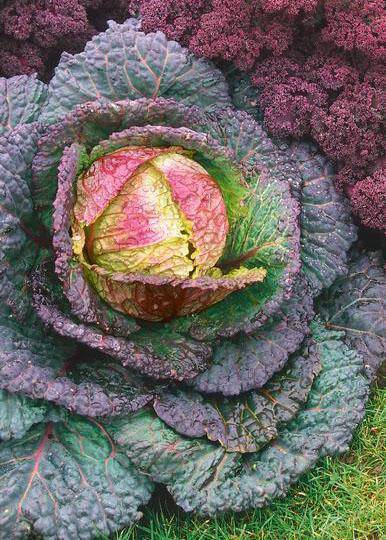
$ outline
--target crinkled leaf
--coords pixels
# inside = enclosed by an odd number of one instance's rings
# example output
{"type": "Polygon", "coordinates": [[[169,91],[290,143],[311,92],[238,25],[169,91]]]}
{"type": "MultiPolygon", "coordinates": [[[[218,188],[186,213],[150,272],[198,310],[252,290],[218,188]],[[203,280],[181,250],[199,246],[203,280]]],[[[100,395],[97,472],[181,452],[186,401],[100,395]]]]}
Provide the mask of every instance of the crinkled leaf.
{"type": "Polygon", "coordinates": [[[347,254],[350,247],[356,238],[356,229],[352,221],[349,204],[343,194],[337,192],[334,185],[334,173],[331,163],[316,150],[314,146],[303,144],[294,144],[290,149],[292,156],[301,174],[302,179],[300,200],[302,209],[300,222],[301,230],[301,247],[302,269],[313,289],[315,295],[319,294],[323,288],[330,286],[338,277],[345,275],[347,268],[347,254]]]}
{"type": "MultiPolygon", "coordinates": [[[[168,320],[202,310],[209,305],[219,302],[232,293],[243,289],[255,283],[264,281],[267,271],[262,267],[249,269],[243,268],[234,270],[225,275],[217,275],[217,268],[211,274],[196,278],[176,278],[172,276],[163,276],[141,273],[126,274],[120,273],[115,274],[95,265],[86,267],[83,261],[87,278],[102,298],[117,310],[149,321],[159,321],[168,320]]],[[[166,335],[170,333],[178,334],[180,329],[177,323],[175,329],[166,327],[163,322],[163,330],[166,335]]],[[[144,336],[148,335],[148,340],[152,340],[151,333],[145,331],[145,326],[142,331],[144,336]]],[[[189,336],[187,340],[193,340],[189,336]]]]}
{"type": "MultiPolygon", "coordinates": [[[[245,112],[236,110],[230,107],[228,107],[211,114],[212,120],[205,125],[203,119],[200,124],[200,128],[204,132],[209,134],[222,145],[232,150],[236,157],[237,162],[252,171],[261,170],[267,170],[272,180],[292,180],[282,173],[283,164],[289,159],[288,154],[283,156],[283,152],[274,143],[263,129],[260,123],[255,121],[253,117],[245,112]]],[[[300,175],[292,163],[293,173],[295,176],[300,175]]]]}
{"type": "Polygon", "coordinates": [[[93,327],[78,323],[61,310],[53,294],[52,285],[41,268],[33,276],[33,305],[41,320],[50,328],[62,336],[106,354],[120,361],[123,366],[133,368],[148,376],[158,379],[167,379],[180,380],[192,378],[206,368],[211,352],[211,347],[174,333],[165,334],[162,328],[155,328],[148,331],[139,331],[135,333],[135,341],[106,334],[93,327]]]}
{"type": "Polygon", "coordinates": [[[135,320],[117,311],[104,302],[94,290],[84,276],[82,269],[78,265],[69,267],[68,281],[63,287],[66,295],[71,305],[72,313],[80,320],[88,324],[93,324],[97,326],[104,332],[119,337],[127,337],[139,330],[139,326],[135,320]]]}
{"type": "Polygon", "coordinates": [[[76,384],[79,388],[79,402],[83,390],[84,407],[88,407],[87,415],[91,417],[100,416],[114,416],[137,410],[143,407],[154,399],[155,388],[131,371],[104,355],[96,356],[90,360],[85,353],[84,358],[79,353],[77,358],[67,365],[66,377],[76,384]]]}
{"type": "Polygon", "coordinates": [[[382,264],[382,258],[381,253],[373,252],[364,253],[356,250],[352,255],[347,276],[336,281],[330,289],[323,294],[318,303],[321,317],[326,321],[326,327],[333,329],[345,331],[345,339],[350,347],[355,348],[364,358],[366,373],[371,380],[375,377],[378,367],[386,361],[386,331],[385,327],[386,315],[386,279],[382,264]]]}
{"type": "Polygon", "coordinates": [[[18,392],[31,398],[45,400],[65,407],[80,414],[91,416],[110,416],[134,411],[148,403],[152,398],[152,393],[141,380],[128,373],[124,375],[120,370],[121,366],[115,366],[109,358],[95,359],[95,355],[87,354],[86,349],[77,354],[73,343],[64,342],[47,334],[37,318],[32,315],[24,324],[17,322],[11,317],[2,317],[0,321],[0,387],[10,392],[18,392]],[[93,373],[86,375],[86,364],[93,373]],[[85,375],[83,380],[81,373],[85,375]]]}
{"type": "Polygon", "coordinates": [[[314,345],[307,343],[301,352],[292,357],[283,371],[278,374],[259,392],[250,392],[241,397],[232,399],[219,397],[202,397],[199,393],[179,390],[163,392],[154,402],[154,408],[159,417],[178,432],[189,437],[198,437],[207,436],[210,441],[218,441],[229,452],[256,452],[268,442],[277,436],[277,426],[294,417],[306,400],[315,376],[320,371],[319,358],[314,345]]]}
{"type": "Polygon", "coordinates": [[[102,425],[74,416],[61,423],[39,424],[28,432],[23,439],[3,443],[0,448],[0,465],[2,472],[0,483],[0,525],[2,533],[8,537],[27,537],[31,532],[47,538],[62,538],[74,540],[112,534],[123,527],[128,526],[141,517],[138,507],[147,502],[152,490],[151,482],[137,471],[123,452],[116,447],[102,425]]]}
{"type": "Polygon", "coordinates": [[[47,88],[45,84],[37,79],[36,75],[29,76],[24,75],[7,78],[0,77],[0,135],[4,134],[11,130],[18,124],[28,124],[37,120],[39,116],[40,110],[45,101],[47,93],[47,88]]]}
{"type": "Polygon", "coordinates": [[[48,402],[41,400],[33,400],[21,395],[10,393],[0,389],[0,441],[12,439],[19,439],[25,435],[32,425],[45,421],[58,421],[63,419],[65,415],[65,410],[55,407],[48,402]]]}
{"type": "Polygon", "coordinates": [[[24,291],[26,275],[31,268],[37,256],[38,250],[33,237],[36,232],[36,226],[32,234],[33,212],[30,190],[31,170],[31,163],[36,150],[39,131],[35,124],[18,126],[6,136],[0,138],[0,291],[0,299],[4,302],[16,313],[22,315],[28,310],[28,302],[24,291]]]}
{"type": "Polygon", "coordinates": [[[262,387],[272,375],[283,367],[289,356],[297,350],[308,331],[309,322],[313,316],[312,301],[304,279],[298,279],[294,287],[294,294],[290,299],[283,303],[279,310],[261,328],[246,336],[242,334],[231,341],[224,340],[215,347],[212,362],[209,368],[192,381],[197,390],[211,393],[220,392],[226,395],[234,395],[253,389],[262,387]]]}
{"type": "Polygon", "coordinates": [[[196,509],[198,493],[201,488],[211,490],[213,484],[226,478],[231,478],[240,467],[241,463],[240,454],[226,454],[223,448],[205,440],[186,438],[177,433],[165,424],[149,410],[143,410],[128,418],[118,419],[107,424],[106,428],[116,442],[127,454],[132,456],[132,461],[139,466],[143,472],[150,474],[153,480],[167,484],[169,491],[172,483],[185,499],[185,509],[196,509]]]}
{"type": "Polygon", "coordinates": [[[315,328],[322,369],[312,389],[306,406],[288,426],[280,431],[279,438],[261,452],[249,455],[243,458],[240,454],[228,453],[212,443],[198,439],[188,439],[179,435],[148,411],[144,410],[126,419],[122,418],[111,423],[106,427],[136,465],[156,481],[165,483],[178,504],[186,511],[194,510],[205,515],[212,515],[219,511],[234,510],[239,511],[265,505],[274,497],[284,495],[289,487],[293,483],[322,456],[340,453],[347,450],[353,431],[362,417],[368,392],[368,383],[362,375],[362,358],[341,342],[342,333],[324,333],[322,329],[315,328]]]}
{"type": "Polygon", "coordinates": [[[128,20],[123,25],[110,21],[107,31],[96,35],[86,46],[84,52],[75,55],[63,54],[49,86],[47,103],[43,110],[42,119],[45,123],[51,123],[81,103],[97,100],[117,101],[121,99],[137,99],[143,97],[154,99],[159,96],[175,99],[190,105],[195,104],[209,108],[230,103],[225,80],[221,72],[205,60],[196,58],[174,41],[168,41],[162,32],[145,34],[137,30],[135,20],[128,20]]]}

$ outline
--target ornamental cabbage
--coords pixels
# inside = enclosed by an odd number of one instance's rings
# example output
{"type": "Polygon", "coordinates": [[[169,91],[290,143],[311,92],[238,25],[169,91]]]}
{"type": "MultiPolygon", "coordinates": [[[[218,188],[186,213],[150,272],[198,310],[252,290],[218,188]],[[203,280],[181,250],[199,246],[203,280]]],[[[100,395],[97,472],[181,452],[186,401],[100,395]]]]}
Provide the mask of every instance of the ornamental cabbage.
{"type": "MultiPolygon", "coordinates": [[[[86,277],[103,299],[118,311],[146,320],[163,320],[195,312],[223,299],[234,290],[243,288],[250,283],[262,281],[267,273],[263,268],[248,269],[239,266],[224,275],[220,267],[215,266],[224,250],[229,229],[227,211],[221,191],[222,185],[226,195],[230,188],[226,183],[226,171],[218,171],[218,184],[196,160],[182,147],[151,147],[127,146],[98,158],[78,179],[73,225],[73,252],[77,254],[86,277]]],[[[236,183],[235,192],[242,187],[236,183]]]]}
{"type": "Polygon", "coordinates": [[[48,87],[33,76],[18,76],[2,82],[0,157],[1,176],[0,317],[0,529],[3,534],[26,538],[33,532],[45,538],[90,539],[115,532],[139,519],[156,483],[163,483],[182,509],[210,516],[219,512],[260,507],[281,494],[322,456],[344,453],[363,414],[370,384],[384,352],[383,300],[385,285],[379,254],[350,249],[357,237],[345,197],[335,191],[332,165],[309,144],[274,144],[253,117],[233,105],[223,73],[159,33],[142,34],[135,19],[121,24],[111,23],[107,31],[94,37],[81,54],[64,54],[48,87]]]}

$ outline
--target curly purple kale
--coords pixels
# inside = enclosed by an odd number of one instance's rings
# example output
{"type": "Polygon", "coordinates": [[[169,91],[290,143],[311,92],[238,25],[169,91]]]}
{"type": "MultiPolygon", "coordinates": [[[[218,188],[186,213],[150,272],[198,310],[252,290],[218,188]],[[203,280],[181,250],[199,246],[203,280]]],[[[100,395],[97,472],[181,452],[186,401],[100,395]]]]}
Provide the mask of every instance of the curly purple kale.
{"type": "Polygon", "coordinates": [[[62,52],[66,51],[71,53],[81,51],[88,40],[95,34],[106,27],[107,22],[110,18],[121,21],[134,13],[138,7],[138,1],[134,0],[105,1],[97,0],[8,0],[0,10],[0,75],[8,77],[19,74],[30,74],[37,72],[44,81],[50,78],[62,52]]]}

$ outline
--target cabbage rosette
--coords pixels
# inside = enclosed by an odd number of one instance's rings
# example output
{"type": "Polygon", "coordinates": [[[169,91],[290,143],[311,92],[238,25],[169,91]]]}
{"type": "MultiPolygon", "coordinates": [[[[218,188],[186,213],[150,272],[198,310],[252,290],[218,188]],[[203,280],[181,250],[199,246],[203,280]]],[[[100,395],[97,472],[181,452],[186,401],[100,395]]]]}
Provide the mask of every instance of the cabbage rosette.
{"type": "Polygon", "coordinates": [[[357,237],[344,196],[334,190],[332,167],[311,145],[271,141],[256,120],[233,104],[244,104],[236,86],[231,98],[224,75],[211,64],[197,58],[161,33],[143,34],[136,19],[120,25],[115,23],[88,43],[83,53],[63,56],[49,85],[25,76],[4,80],[5,93],[0,102],[1,198],[0,297],[1,301],[0,402],[0,526],[1,534],[23,538],[34,532],[44,538],[85,539],[112,533],[137,521],[156,484],[163,483],[181,508],[204,515],[263,506],[286,492],[290,485],[321,456],[344,453],[364,412],[369,386],[384,353],[382,313],[385,284],[378,254],[350,250],[357,237]]]}

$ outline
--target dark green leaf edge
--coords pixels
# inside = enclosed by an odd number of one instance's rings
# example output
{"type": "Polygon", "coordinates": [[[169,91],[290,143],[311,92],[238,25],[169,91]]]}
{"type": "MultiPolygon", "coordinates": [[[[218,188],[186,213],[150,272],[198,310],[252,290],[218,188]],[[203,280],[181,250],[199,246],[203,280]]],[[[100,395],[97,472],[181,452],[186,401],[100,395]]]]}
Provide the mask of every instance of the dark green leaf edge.
{"type": "Polygon", "coordinates": [[[21,439],[33,425],[41,422],[50,421],[58,421],[63,420],[68,412],[64,409],[57,407],[46,401],[40,400],[33,400],[25,396],[8,392],[4,390],[0,390],[0,441],[3,442],[12,439],[21,439]]]}
{"type": "MultiPolygon", "coordinates": [[[[313,296],[317,296],[325,288],[330,286],[336,279],[346,275],[348,268],[348,251],[357,238],[357,231],[353,222],[349,202],[343,193],[337,191],[334,184],[334,170],[332,165],[326,157],[320,154],[315,145],[304,143],[293,143],[288,150],[291,160],[298,168],[302,177],[300,195],[301,213],[300,217],[302,270],[306,276],[313,292],[313,296]]],[[[299,189],[295,182],[294,193],[299,189]]]]}

